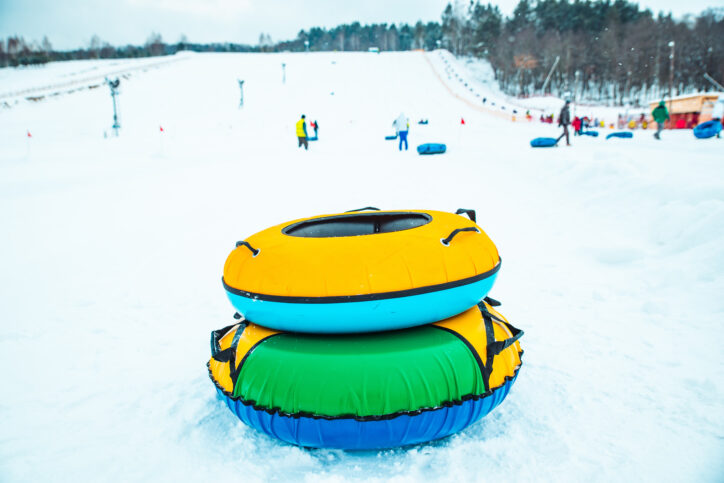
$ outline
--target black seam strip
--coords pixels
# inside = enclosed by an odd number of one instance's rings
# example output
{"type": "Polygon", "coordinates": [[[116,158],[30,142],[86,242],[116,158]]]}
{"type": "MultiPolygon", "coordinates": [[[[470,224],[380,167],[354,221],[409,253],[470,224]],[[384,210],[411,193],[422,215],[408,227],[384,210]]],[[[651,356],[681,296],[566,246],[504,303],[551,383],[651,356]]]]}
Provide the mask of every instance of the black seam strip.
{"type": "Polygon", "coordinates": [[[410,411],[401,411],[384,415],[376,416],[358,416],[350,415],[328,416],[306,412],[288,413],[283,411],[278,408],[265,408],[258,405],[253,401],[247,401],[234,396],[220,386],[213,377],[209,364],[207,363],[209,375],[216,388],[220,390],[225,396],[246,406],[252,406],[253,410],[262,411],[272,415],[277,414],[282,417],[288,417],[297,419],[303,417],[315,419],[329,420],[346,419],[353,419],[359,422],[389,420],[405,415],[410,416],[415,416],[425,412],[433,411],[460,405],[464,402],[470,400],[476,401],[490,396],[516,377],[522,365],[522,359],[523,351],[519,351],[519,356],[521,359],[521,364],[516,367],[513,376],[505,376],[503,384],[482,394],[471,394],[462,396],[460,400],[446,401],[435,407],[423,408],[410,411]]]}
{"type": "Polygon", "coordinates": [[[430,326],[450,333],[455,336],[465,344],[470,351],[474,357],[478,365],[483,382],[484,386],[484,390],[486,393],[489,389],[487,382],[485,379],[485,367],[481,359],[479,354],[470,341],[469,341],[461,334],[451,329],[433,324],[430,326]]]}
{"type": "Polygon", "coordinates": [[[233,328],[238,324],[236,323],[225,327],[221,329],[215,330],[211,332],[211,345],[212,357],[214,357],[217,353],[221,352],[220,343],[221,338],[233,328]]]}
{"type": "Polygon", "coordinates": [[[238,371],[235,367],[237,355],[237,351],[238,343],[244,331],[248,325],[248,322],[242,321],[237,327],[237,328],[229,348],[231,349],[231,354],[228,362],[229,366],[229,372],[232,384],[232,392],[234,392],[236,384],[236,380],[238,375],[238,371]]]}
{"type": "Polygon", "coordinates": [[[493,327],[492,320],[487,314],[483,314],[484,326],[485,326],[487,343],[486,348],[486,358],[484,379],[486,387],[489,387],[489,379],[492,374],[495,355],[493,351],[493,346],[496,341],[493,327]]]}
{"type": "Polygon", "coordinates": [[[212,355],[212,359],[220,363],[227,363],[230,361],[231,357],[234,353],[233,348],[229,347],[229,348],[219,351],[212,355]]]}
{"type": "Polygon", "coordinates": [[[500,258],[495,267],[489,271],[467,278],[455,281],[398,291],[366,294],[322,297],[294,296],[284,296],[255,293],[246,291],[232,287],[227,284],[222,275],[222,284],[227,291],[233,294],[244,297],[257,300],[288,303],[320,304],[370,301],[404,297],[434,292],[466,285],[482,280],[491,276],[499,271],[502,261],[500,258]]]}
{"type": "MultiPolygon", "coordinates": [[[[237,384],[237,380],[241,372],[243,366],[246,361],[252,352],[262,343],[266,341],[275,336],[282,335],[282,333],[276,333],[263,338],[252,345],[243,357],[238,366],[232,371],[230,371],[230,375],[232,383],[232,392],[234,392],[237,384]]],[[[230,362],[230,364],[235,363],[236,356],[236,352],[235,350],[234,358],[233,362],[230,362]]]]}

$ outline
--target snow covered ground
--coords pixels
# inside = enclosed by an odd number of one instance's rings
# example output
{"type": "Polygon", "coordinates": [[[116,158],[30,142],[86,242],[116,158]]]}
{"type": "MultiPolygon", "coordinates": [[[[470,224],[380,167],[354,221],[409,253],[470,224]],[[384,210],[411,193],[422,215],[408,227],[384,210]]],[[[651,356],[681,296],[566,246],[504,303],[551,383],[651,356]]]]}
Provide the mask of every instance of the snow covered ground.
{"type": "MultiPolygon", "coordinates": [[[[452,95],[435,53],[197,54],[121,80],[121,137],[109,137],[112,104],[106,86],[30,101],[18,96],[0,112],[0,377],[1,388],[0,481],[158,481],[359,480],[612,481],[721,481],[724,476],[724,185],[723,140],[696,140],[689,131],[664,132],[662,142],[639,130],[633,139],[573,138],[573,148],[530,149],[530,138],[557,135],[555,126],[510,121],[476,109],[452,95]],[[220,283],[224,260],[236,241],[268,226],[306,215],[337,212],[369,205],[385,208],[478,209],[478,222],[498,245],[504,264],[491,295],[503,302],[502,313],[523,330],[524,365],[508,399],[488,417],[457,435],[429,444],[380,452],[307,450],[279,443],[243,425],[216,397],[206,369],[209,332],[230,323],[233,312],[220,283]],[[382,140],[401,110],[411,118],[411,151],[398,152],[395,142],[382,140]],[[293,125],[301,113],[320,124],[319,140],[306,152],[297,148],[293,125]],[[446,142],[448,154],[420,158],[413,148],[421,142],[446,142]],[[245,79],[245,107],[239,110],[237,79],[245,79]],[[286,63],[286,84],[282,84],[281,62],[286,63]]],[[[79,72],[103,63],[50,64],[43,71],[50,82],[74,64],[79,72]]],[[[24,71],[0,70],[0,93],[15,90],[24,71]]]]}

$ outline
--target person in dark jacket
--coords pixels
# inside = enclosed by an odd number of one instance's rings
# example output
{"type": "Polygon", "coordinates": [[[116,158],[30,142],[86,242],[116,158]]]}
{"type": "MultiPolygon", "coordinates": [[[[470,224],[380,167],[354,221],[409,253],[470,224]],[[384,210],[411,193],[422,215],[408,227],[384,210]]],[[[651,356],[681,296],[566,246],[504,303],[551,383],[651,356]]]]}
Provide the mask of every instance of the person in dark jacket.
{"type": "Polygon", "coordinates": [[[654,132],[654,137],[659,140],[661,139],[660,136],[661,131],[663,130],[665,125],[665,121],[670,119],[669,114],[664,101],[661,101],[657,107],[652,111],[652,115],[654,120],[657,124],[657,130],[655,134],[654,132]]]}
{"type": "Polygon", "coordinates": [[[559,117],[558,125],[563,127],[563,134],[557,139],[559,140],[565,136],[566,140],[567,146],[570,146],[568,126],[571,123],[569,106],[570,104],[570,100],[566,100],[564,105],[560,112],[559,117]]]}

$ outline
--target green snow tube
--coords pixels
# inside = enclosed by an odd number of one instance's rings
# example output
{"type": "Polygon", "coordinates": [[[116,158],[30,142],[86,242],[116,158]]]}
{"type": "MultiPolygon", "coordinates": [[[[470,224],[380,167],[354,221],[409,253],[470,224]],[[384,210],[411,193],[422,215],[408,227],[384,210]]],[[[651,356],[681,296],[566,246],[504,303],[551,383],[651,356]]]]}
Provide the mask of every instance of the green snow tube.
{"type": "Polygon", "coordinates": [[[210,376],[226,405],[245,423],[271,436],[300,446],[351,449],[377,449],[420,443],[453,434],[478,420],[498,405],[507,395],[520,369],[522,352],[518,340],[523,333],[512,326],[488,304],[481,304],[459,315],[433,324],[410,329],[375,333],[340,335],[301,334],[276,331],[246,322],[212,332],[212,357],[208,364],[210,376]]]}

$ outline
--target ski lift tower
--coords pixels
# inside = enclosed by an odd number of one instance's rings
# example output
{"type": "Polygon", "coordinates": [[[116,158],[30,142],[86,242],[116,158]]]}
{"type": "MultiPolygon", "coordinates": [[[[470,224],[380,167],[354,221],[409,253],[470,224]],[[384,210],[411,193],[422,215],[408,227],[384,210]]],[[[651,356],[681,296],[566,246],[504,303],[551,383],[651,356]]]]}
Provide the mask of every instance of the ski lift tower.
{"type": "Polygon", "coordinates": [[[119,93],[120,80],[117,77],[115,80],[111,80],[105,77],[105,83],[109,86],[112,98],[113,104],[113,124],[112,126],[115,136],[118,136],[118,131],[121,127],[118,119],[118,114],[117,103],[116,98],[119,93]]]}
{"type": "Polygon", "coordinates": [[[243,85],[245,81],[243,80],[238,79],[238,82],[240,90],[240,101],[239,108],[242,108],[244,104],[243,85]]]}

